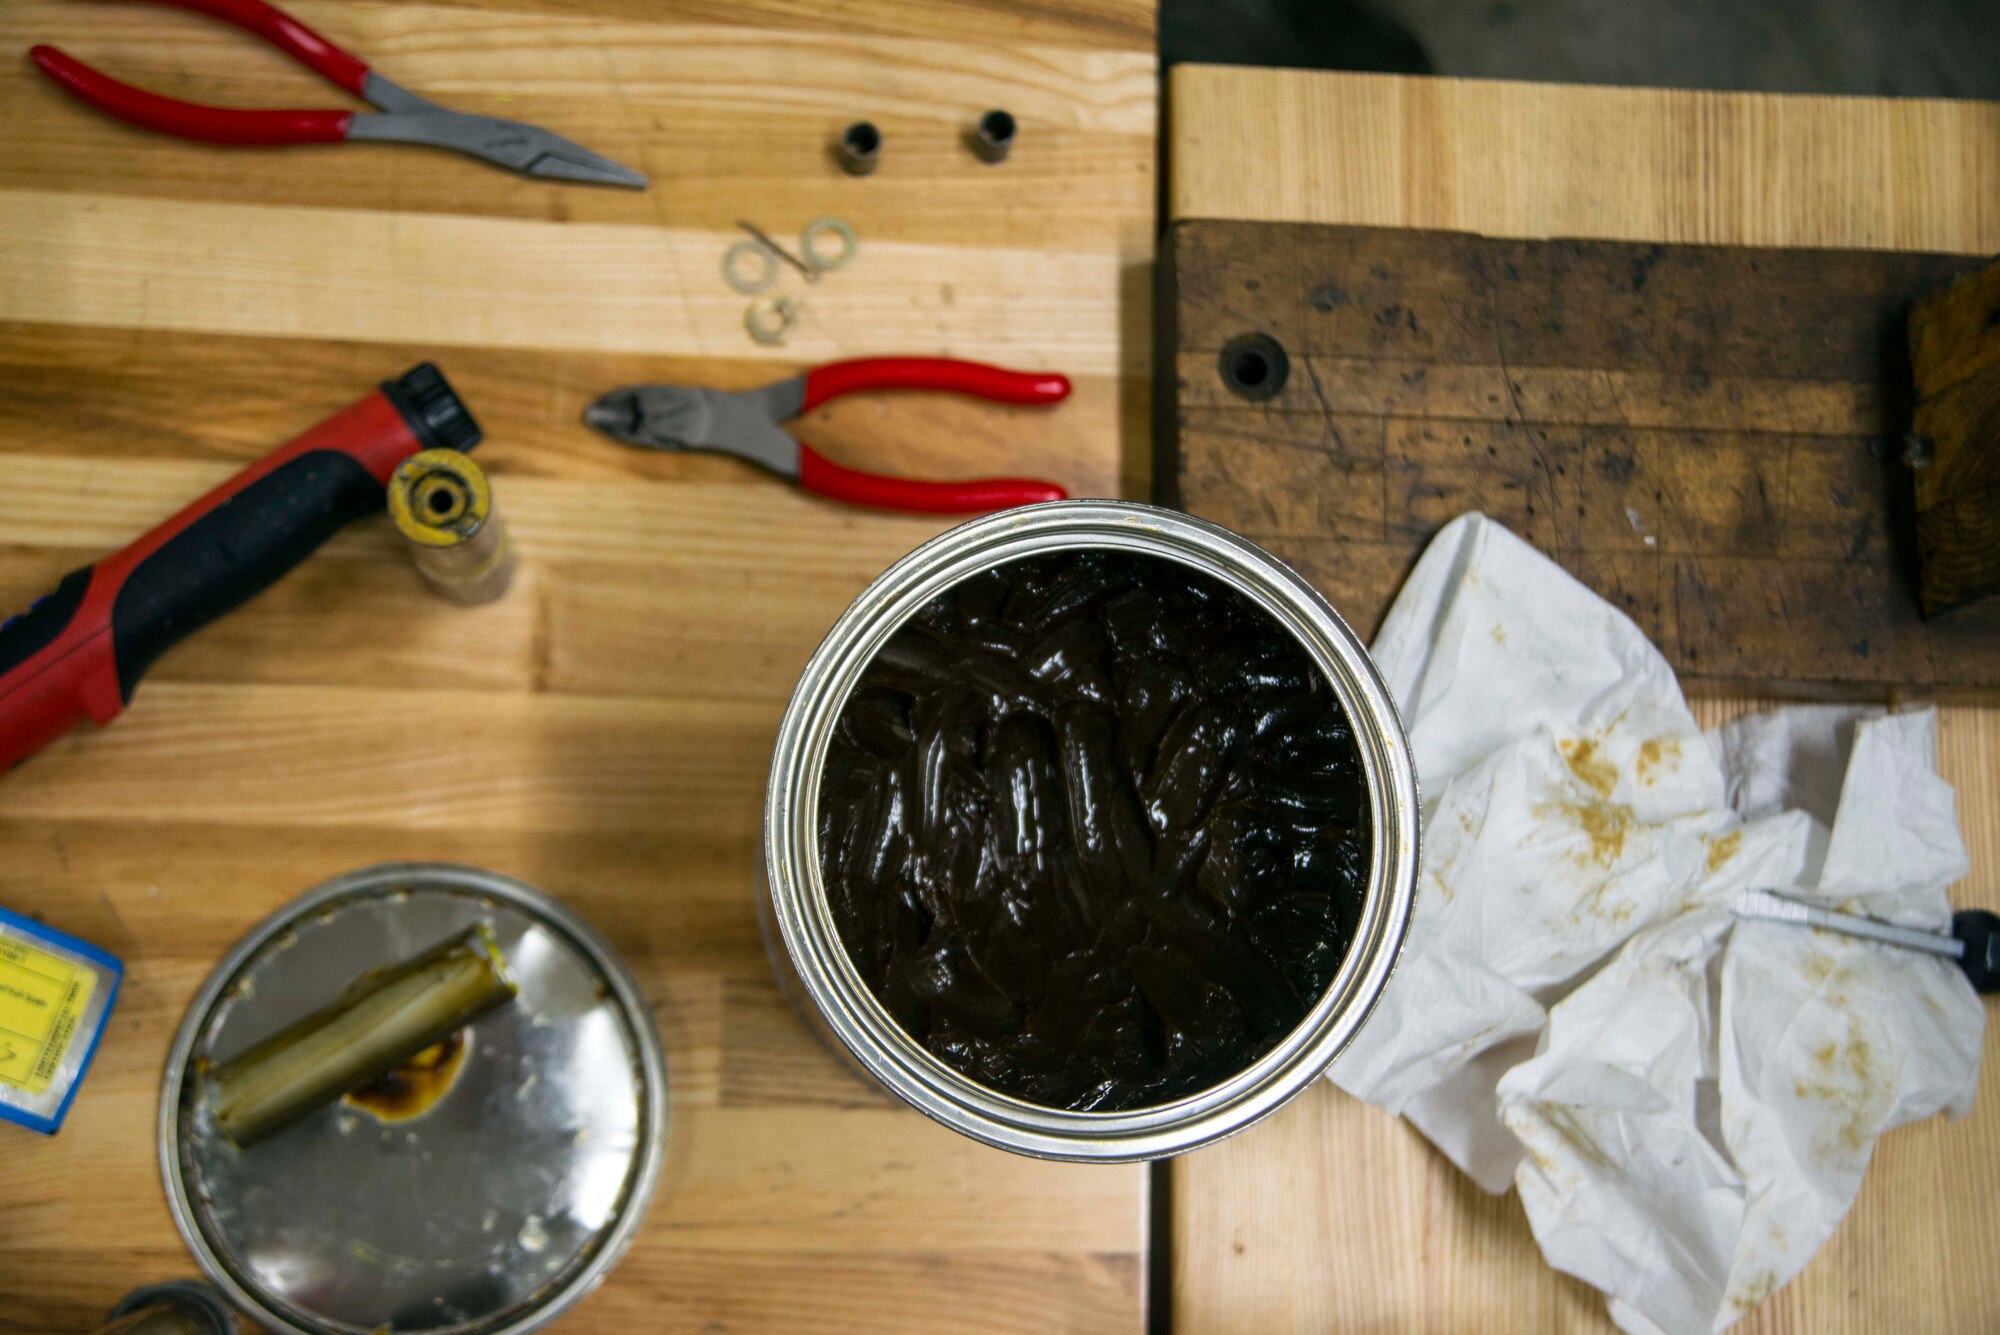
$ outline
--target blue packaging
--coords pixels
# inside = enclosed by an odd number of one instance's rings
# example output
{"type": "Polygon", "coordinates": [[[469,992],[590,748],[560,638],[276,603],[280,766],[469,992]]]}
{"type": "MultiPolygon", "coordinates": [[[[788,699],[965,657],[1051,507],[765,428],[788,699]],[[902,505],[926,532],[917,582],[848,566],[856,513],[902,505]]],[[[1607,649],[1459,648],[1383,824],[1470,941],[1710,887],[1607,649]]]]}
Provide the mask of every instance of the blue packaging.
{"type": "Polygon", "coordinates": [[[122,983],[122,963],[105,951],[5,909],[0,909],[0,1119],[52,1135],[61,1125],[93,1059],[122,983]]]}

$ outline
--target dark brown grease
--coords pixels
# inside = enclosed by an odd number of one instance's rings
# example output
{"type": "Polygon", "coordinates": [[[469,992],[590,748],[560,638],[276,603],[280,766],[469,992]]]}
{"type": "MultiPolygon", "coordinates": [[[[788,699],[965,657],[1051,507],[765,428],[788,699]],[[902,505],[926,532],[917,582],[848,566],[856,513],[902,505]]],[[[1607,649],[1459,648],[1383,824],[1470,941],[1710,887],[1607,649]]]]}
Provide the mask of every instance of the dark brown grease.
{"type": "Polygon", "coordinates": [[[385,1122],[405,1121],[421,1116],[437,1103],[452,1087],[466,1058],[466,1030],[460,1030],[344,1095],[343,1103],[365,1110],[385,1122]]]}
{"type": "Polygon", "coordinates": [[[819,840],[828,893],[842,941],[874,996],[931,1053],[981,1084],[1045,1106],[1106,1111],[1158,1105],[1218,1084],[1254,1062],[1296,1026],[1333,979],[1358,920],[1371,848],[1360,757],[1338,700],[1301,645],[1245,597],[1179,564],[1134,554],[1093,552],[1030,558],[969,578],[927,605],[891,638],[862,676],[844,709],[822,776],[819,840]]]}

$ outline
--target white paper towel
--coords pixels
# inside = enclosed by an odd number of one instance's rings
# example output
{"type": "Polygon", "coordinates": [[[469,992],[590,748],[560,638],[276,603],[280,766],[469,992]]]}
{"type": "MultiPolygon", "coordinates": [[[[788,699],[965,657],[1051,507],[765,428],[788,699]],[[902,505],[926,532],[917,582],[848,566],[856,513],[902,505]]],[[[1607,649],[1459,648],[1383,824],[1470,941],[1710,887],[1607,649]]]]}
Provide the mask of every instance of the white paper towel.
{"type": "Polygon", "coordinates": [[[1801,928],[1735,921],[1725,906],[1739,889],[1772,888],[1933,931],[1949,924],[1945,887],[1967,871],[1950,788],[1935,772],[1935,715],[1837,707],[1779,709],[1703,735],[1668,665],[1630,620],[1496,523],[1470,514],[1445,527],[1426,551],[1386,619],[1373,652],[1405,716],[1425,797],[1423,881],[1400,965],[1375,1012],[1330,1073],[1349,1092],[1406,1116],[1487,1191],[1517,1186],[1546,1259],[1607,1293],[1613,1318],[1629,1332],[1699,1335],[1726,1327],[1801,1269],[1850,1206],[1877,1134],[1940,1110],[1968,1112],[1981,1050],[1984,1010],[1955,965],[1913,952],[1801,928]]]}

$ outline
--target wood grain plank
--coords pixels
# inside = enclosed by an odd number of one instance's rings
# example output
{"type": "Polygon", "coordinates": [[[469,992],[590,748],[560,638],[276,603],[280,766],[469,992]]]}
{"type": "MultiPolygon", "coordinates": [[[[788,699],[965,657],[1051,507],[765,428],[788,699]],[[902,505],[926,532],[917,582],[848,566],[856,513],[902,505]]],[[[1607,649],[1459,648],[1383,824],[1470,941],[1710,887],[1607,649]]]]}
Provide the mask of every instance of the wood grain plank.
{"type": "MultiPolygon", "coordinates": [[[[1180,66],[1170,73],[1169,216],[1450,229],[1513,237],[1580,236],[1634,241],[1981,252],[2000,250],[2000,105],[1723,95],[1180,66]]],[[[1599,1296],[1543,1264],[1514,1197],[1485,1198],[1410,1128],[1323,1085],[1255,1129],[1173,1165],[1175,1325],[1184,1332],[1518,1330],[1610,1332],[1599,1296]]],[[[1419,348],[1392,370],[1437,380],[1362,399],[1361,358],[1302,358],[1310,370],[1270,411],[1227,413],[1237,430],[1312,447],[1318,427],[1273,426],[1289,410],[1319,415],[1321,394],[1347,413],[1426,414],[1449,402],[1464,418],[1589,428],[1794,433],[1786,505],[1815,523],[1786,525],[1785,549],[1828,553],[1829,540],[1880,542],[1881,533],[1843,528],[1834,493],[1851,482],[1852,458],[1811,442],[1875,432],[1885,410],[1869,383],[1828,380],[1804,394],[1771,380],[1698,386],[1641,366],[1562,377],[1518,364],[1504,386],[1470,334],[1419,348]],[[1435,366],[1458,348],[1464,368],[1435,366]]],[[[1974,1115],[1958,1124],[1934,1120],[1886,1136],[1844,1226],[1803,1275],[1733,1329],[1749,1332],[1936,1330],[1974,1335],[2000,1322],[2000,1280],[1982,1260],[1998,1249],[2000,1035],[1990,1025],[1974,1115]]],[[[1951,893],[1958,904],[2000,905],[2000,710],[1949,706],[1940,711],[1940,769],[1955,787],[1973,870],[1951,893]]],[[[1267,544],[1321,585],[1365,605],[1401,583],[1409,557],[1400,549],[1338,545],[1288,530],[1267,544]]],[[[1592,554],[1590,575],[1663,646],[1672,635],[1678,590],[1655,555],[1592,554]]],[[[1692,701],[1705,727],[1767,705],[1739,695],[1692,701]]],[[[1332,292],[1321,292],[1317,340],[1353,342],[1332,292]]],[[[1214,375],[1212,353],[1181,360],[1184,382],[1214,375]]],[[[1328,252],[1318,284],[1340,286],[1337,252],[1328,252]]],[[[1208,402],[1187,415],[1201,431],[1218,431],[1208,402]]],[[[1301,248],[1297,228],[1276,249],[1301,248]]]]}
{"type": "Polygon", "coordinates": [[[1979,253],[2000,251],[2000,105],[1979,102],[1690,92],[1180,65],[1169,72],[1168,217],[1439,228],[1491,235],[1776,246],[1801,245],[1979,253]]]}
{"type": "MultiPolygon", "coordinates": [[[[620,1263],[620,1274],[632,1277],[597,1291],[555,1330],[645,1330],[663,1335],[789,1335],[805,1328],[834,1335],[928,1335],[938,1329],[939,1312],[951,1312],[952,1330],[974,1335],[1033,1330],[1059,1335],[1090,1335],[1125,1324],[1137,1263],[1129,1256],[938,1253],[853,1257],[811,1252],[734,1251],[651,1245],[644,1237],[620,1263]]],[[[95,1254],[43,1249],[15,1253],[23,1272],[43,1277],[45,1283],[0,1311],[0,1331],[30,1335],[89,1329],[105,1312],[91,1297],[106,1270],[135,1285],[183,1277],[189,1267],[183,1251],[178,1248],[105,1247],[95,1254]]]]}
{"type": "Polygon", "coordinates": [[[619,18],[660,16],[691,22],[741,25],[776,31],[807,31],[929,37],[945,32],[980,41],[1034,40],[1108,50],[1153,51],[1158,7],[1143,0],[1089,0],[1067,5],[1009,3],[1005,0],[750,0],[749,4],[728,0],[441,0],[447,4],[492,11],[575,14],[619,18]]]}
{"type": "MultiPolygon", "coordinates": [[[[439,362],[487,432],[477,454],[485,471],[500,479],[521,476],[595,482],[737,483],[780,496],[782,485],[742,463],[717,456],[624,448],[582,425],[582,408],[598,394],[617,385],[661,381],[750,389],[804,367],[734,359],[362,343],[110,330],[99,327],[23,323],[0,332],[0,452],[101,460],[200,459],[246,463],[349,403],[366,386],[424,359],[439,362]]],[[[1122,463],[1109,433],[1144,432],[1144,414],[1133,415],[1115,378],[1072,374],[1073,394],[1059,406],[1032,409],[934,393],[871,394],[832,401],[790,425],[828,454],[859,467],[937,477],[1001,471],[1049,476],[1079,495],[1117,495],[1122,463]]],[[[95,472],[92,494],[110,485],[116,467],[95,472]]]]}
{"type": "Polygon", "coordinates": [[[522,694],[415,688],[398,691],[152,682],[114,727],[78,729],[11,774],[0,807],[11,818],[80,818],[249,825],[396,825],[408,827],[669,832],[684,837],[751,838],[759,826],[766,758],[777,729],[778,711],[764,704],[522,694]],[[418,748],[401,743],[411,733],[443,740],[418,748]]]}
{"type": "MultiPolygon", "coordinates": [[[[1176,415],[1164,442],[1179,472],[1177,499],[1200,515],[1248,534],[1387,545],[1360,569],[1410,561],[1447,522],[1472,510],[1489,514],[1581,576],[1612,576],[1605,592],[1660,606],[1661,647],[1685,679],[1875,697],[1892,685],[1972,696],[2000,689],[2000,614],[1978,607],[1926,621],[1910,588],[1909,479],[1892,443],[1909,421],[1896,370],[1910,300],[1974,267],[1961,257],[1795,248],[1750,249],[1484,238],[1444,232],[1188,221],[1173,228],[1176,415]],[[1253,330],[1272,339],[1291,367],[1267,398],[1247,399],[1230,380],[1231,339],[1253,330]],[[1326,467],[1355,422],[1380,422],[1379,470],[1362,475],[1326,467]],[[1319,535],[1301,527],[1308,505],[1269,496],[1338,496],[1319,535]],[[1375,527],[1353,505],[1379,476],[1383,496],[1375,527]],[[1252,320],[1244,305],[1266,290],[1289,294],[1252,320]],[[1288,414],[1308,421],[1273,429],[1288,414]]],[[[1339,586],[1343,609],[1363,626],[1377,625],[1397,586],[1360,587],[1350,577],[1339,586]]]]}
{"type": "MultiPolygon", "coordinates": [[[[75,734],[0,783],[0,901],[109,947],[129,963],[129,983],[89,1084],[62,1136],[9,1153],[10,1208],[0,1214],[0,1330],[85,1329],[132,1283],[193,1269],[165,1213],[151,1138],[160,1068],[174,1025],[214,961],[255,921],[327,876],[386,859],[466,861],[542,884],[600,928],[632,966],[664,1032],[673,1104],[666,1178],[636,1245],[563,1330],[916,1331],[1139,1331],[1144,1319],[1146,1174],[1042,1165],[972,1145],[879,1095],[816,1044],[773,987],[755,914],[757,837],[771,737],[799,665],[855,590],[950,519],[878,515],[814,501],[734,460],[625,450],[581,427],[582,405],[612,385],[658,380],[751,387],[831,356],[936,351],[1066,371],[1077,390],[1058,411],[1028,412],[928,395],[863,395],[809,415],[796,429],[843,463],[914,475],[1047,474],[1086,496],[1143,485],[1156,104],[1151,5],[1102,0],[1056,9],[973,0],[481,0],[415,4],[299,0],[300,15],[407,85],[464,109],[540,122],[651,173],[646,194],[538,183],[445,154],[381,147],[230,152],[138,133],[67,101],[22,61],[0,72],[0,115],[19,140],[0,184],[0,606],[11,608],[412,362],[437,360],[487,429],[481,458],[520,552],[520,582],[495,606],[462,610],[427,599],[381,523],[356,524],[266,595],[166,656],[114,728],[75,734]],[[718,263],[744,217],[783,237],[828,213],[849,219],[862,237],[856,261],[812,288],[781,277],[808,317],[786,348],[752,345],[718,263]],[[865,114],[890,138],[882,170],[855,181],[825,156],[830,135],[865,114]],[[978,164],[959,137],[987,105],[1013,108],[1023,134],[1004,169],[978,164]]],[[[239,105],[321,104],[325,86],[227,26],[168,7],[0,4],[0,45],[52,41],[160,92],[239,105]]]]}
{"type": "MultiPolygon", "coordinates": [[[[625,954],[671,970],[753,964],[762,950],[750,889],[755,840],[723,836],[694,840],[659,831],[579,832],[385,826],[282,826],[263,829],[189,821],[150,826],[133,821],[24,818],[0,810],[0,836],[9,854],[0,870],[0,900],[23,911],[59,915],[67,927],[126,959],[157,959],[203,970],[243,931],[308,888],[354,867],[392,861],[442,860],[482,865],[540,886],[577,908],[625,954]]],[[[163,1053],[171,1016],[160,1030],[140,1024],[163,1053]]]]}
{"type": "Polygon", "coordinates": [[[776,362],[823,360],[870,351],[938,353],[1104,374],[1120,371],[1119,263],[1116,254],[872,242],[841,275],[816,286],[797,327],[782,349],[748,343],[741,329],[745,299],[715,280],[717,259],[738,236],[689,229],[169,201],[30,190],[0,190],[0,214],[10,218],[10,261],[0,282],[0,318],[176,331],[387,341],[417,340],[436,345],[726,355],[776,362]]]}
{"type": "MultiPolygon", "coordinates": [[[[1622,426],[1668,430],[1738,430],[1825,435],[1874,433],[1882,429],[1887,412],[1879,383],[1803,381],[1785,378],[1570,367],[1504,366],[1498,362],[1442,365],[1418,361],[1307,356],[1293,363],[1297,371],[1262,409],[1268,412],[1338,411],[1347,413],[1526,422],[1556,426],[1622,426]]],[[[1236,407],[1217,374],[1215,351],[1182,351],[1175,360],[1187,405],[1205,408],[1236,407]]]]}
{"type": "Polygon", "coordinates": [[[635,1279],[594,1296],[579,1313],[578,1322],[604,1329],[632,1328],[709,1335],[719,1330],[789,1335],[799,1330],[930,1335],[944,1322],[971,1335],[1027,1330],[1063,1335],[1088,1335],[1130,1324],[1129,1294],[1138,1277],[1138,1261],[1131,1255],[936,1252],[891,1256],[721,1251],[641,1247],[627,1258],[635,1279]],[[673,1293],[677,1299],[664,1313],[648,1293],[673,1293]]]}
{"type": "MultiPolygon", "coordinates": [[[[184,143],[126,127],[79,106],[41,78],[0,79],[0,116],[20,131],[20,150],[0,166],[0,187],[26,185],[80,193],[724,229],[749,216],[781,234],[822,213],[845,215],[868,240],[1069,248],[1084,244],[1146,254],[1151,240],[1132,224],[1150,208],[1155,77],[1151,52],[888,37],[860,32],[764,31],[735,24],[616,20],[451,6],[301,4],[298,15],[361,53],[391,78],[461,110],[542,124],[651,175],[655,188],[642,193],[533,182],[456,155],[390,146],[252,152],[184,143]],[[827,150],[838,129],[861,115],[875,119],[891,144],[885,167],[865,183],[844,176],[827,150]],[[962,142],[967,127],[986,106],[1010,107],[1022,128],[1016,153],[1001,172],[979,163],[962,142]],[[1023,191],[1044,194],[1046,208],[1014,208],[1023,191]]],[[[204,18],[145,9],[92,11],[47,0],[21,0],[0,13],[0,46],[53,42],[134,82],[186,99],[231,105],[318,105],[341,99],[308,72],[234,30],[204,18]]]]}

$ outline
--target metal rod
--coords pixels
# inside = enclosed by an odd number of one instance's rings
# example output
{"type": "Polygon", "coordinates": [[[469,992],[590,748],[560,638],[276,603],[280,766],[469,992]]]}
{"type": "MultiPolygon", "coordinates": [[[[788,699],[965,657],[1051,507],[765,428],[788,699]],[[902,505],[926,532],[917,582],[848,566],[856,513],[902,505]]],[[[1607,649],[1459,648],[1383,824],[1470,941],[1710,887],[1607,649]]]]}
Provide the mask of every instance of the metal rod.
{"type": "Polygon", "coordinates": [[[819,273],[815,268],[787,251],[762,230],[747,221],[739,220],[736,225],[752,236],[755,240],[805,277],[808,282],[818,282],[819,273]]]}
{"type": "Polygon", "coordinates": [[[210,1097],[220,1129],[244,1149],[418,1053],[517,995],[491,929],[481,923],[388,970],[361,975],[336,1001],[215,1068],[209,1078],[210,1097]]]}
{"type": "Polygon", "coordinates": [[[1956,960],[1963,959],[1966,943],[1953,936],[1894,926],[1863,915],[1845,913],[1813,906],[1770,890],[1748,890],[1740,893],[1730,906],[1737,917],[1821,928],[1852,936],[1925,952],[1956,960]]]}

